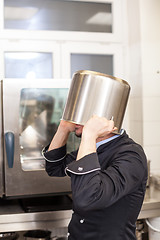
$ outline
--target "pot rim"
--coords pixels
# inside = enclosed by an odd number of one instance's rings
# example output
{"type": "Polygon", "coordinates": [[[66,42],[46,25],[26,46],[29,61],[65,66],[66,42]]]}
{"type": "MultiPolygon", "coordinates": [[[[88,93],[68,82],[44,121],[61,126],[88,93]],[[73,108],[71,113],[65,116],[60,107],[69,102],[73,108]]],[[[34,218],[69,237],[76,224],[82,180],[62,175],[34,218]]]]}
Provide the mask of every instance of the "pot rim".
{"type": "Polygon", "coordinates": [[[106,74],[94,71],[88,70],[80,70],[76,71],[73,75],[73,76],[77,74],[84,75],[100,76],[110,78],[114,80],[119,81],[120,83],[128,85],[130,89],[130,86],[128,82],[120,78],[115,77],[111,75],[106,74]]]}

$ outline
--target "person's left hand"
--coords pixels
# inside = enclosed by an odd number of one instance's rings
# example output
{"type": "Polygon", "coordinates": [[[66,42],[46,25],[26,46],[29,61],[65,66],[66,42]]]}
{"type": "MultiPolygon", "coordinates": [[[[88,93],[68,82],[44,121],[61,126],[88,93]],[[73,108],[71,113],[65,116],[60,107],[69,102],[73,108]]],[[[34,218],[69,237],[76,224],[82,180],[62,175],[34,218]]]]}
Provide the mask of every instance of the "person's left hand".
{"type": "Polygon", "coordinates": [[[117,129],[114,125],[114,121],[113,120],[109,120],[104,117],[99,117],[95,115],[94,116],[90,118],[84,126],[83,130],[83,134],[87,134],[87,135],[91,136],[96,139],[100,137],[106,137],[117,129]]]}

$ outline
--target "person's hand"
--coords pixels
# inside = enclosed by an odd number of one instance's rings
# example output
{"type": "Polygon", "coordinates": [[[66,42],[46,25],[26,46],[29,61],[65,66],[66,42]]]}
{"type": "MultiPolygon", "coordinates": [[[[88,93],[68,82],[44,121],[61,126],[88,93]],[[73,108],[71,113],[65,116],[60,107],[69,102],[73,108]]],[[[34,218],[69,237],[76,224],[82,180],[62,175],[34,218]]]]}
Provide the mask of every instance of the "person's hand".
{"type": "Polygon", "coordinates": [[[59,127],[63,129],[65,131],[71,133],[69,132],[74,132],[75,130],[75,126],[77,125],[73,123],[68,121],[62,120],[61,119],[59,127]]]}
{"type": "Polygon", "coordinates": [[[74,132],[75,130],[75,126],[77,126],[73,123],[67,121],[61,120],[56,133],[53,138],[50,145],[48,150],[50,151],[51,150],[62,147],[63,146],[67,143],[68,135],[69,137],[70,132],[74,132]]]}
{"type": "Polygon", "coordinates": [[[77,161],[88,154],[96,152],[96,142],[101,140],[106,139],[112,136],[112,132],[116,130],[118,128],[114,127],[114,123],[113,120],[107,120],[107,119],[103,117],[94,116],[90,118],[84,126],[83,128],[81,141],[77,157],[77,161]]]}
{"type": "Polygon", "coordinates": [[[102,137],[106,137],[112,133],[114,131],[118,129],[115,127],[114,126],[114,122],[113,120],[109,120],[104,117],[99,117],[95,115],[96,116],[91,117],[84,126],[83,133],[83,134],[87,134],[87,136],[93,137],[95,139],[102,137]]]}

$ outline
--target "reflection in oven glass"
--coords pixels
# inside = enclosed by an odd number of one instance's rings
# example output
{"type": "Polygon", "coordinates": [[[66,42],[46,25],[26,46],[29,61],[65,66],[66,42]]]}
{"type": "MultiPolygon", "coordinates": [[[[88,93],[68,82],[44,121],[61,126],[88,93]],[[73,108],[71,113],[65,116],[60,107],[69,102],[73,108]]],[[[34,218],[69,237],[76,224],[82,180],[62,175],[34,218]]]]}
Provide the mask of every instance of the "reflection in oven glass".
{"type": "MultiPolygon", "coordinates": [[[[62,116],[64,106],[68,91],[68,89],[64,88],[45,89],[39,88],[26,88],[21,90],[20,111],[20,120],[19,124],[20,130],[20,153],[21,151],[20,157],[22,169],[25,171],[36,170],[42,170],[45,166],[45,162],[41,154],[41,151],[43,147],[49,144],[58,127],[60,120],[62,116]]],[[[69,151],[74,150],[78,146],[79,142],[77,138],[76,140],[74,135],[71,135],[68,143],[69,151]]]]}

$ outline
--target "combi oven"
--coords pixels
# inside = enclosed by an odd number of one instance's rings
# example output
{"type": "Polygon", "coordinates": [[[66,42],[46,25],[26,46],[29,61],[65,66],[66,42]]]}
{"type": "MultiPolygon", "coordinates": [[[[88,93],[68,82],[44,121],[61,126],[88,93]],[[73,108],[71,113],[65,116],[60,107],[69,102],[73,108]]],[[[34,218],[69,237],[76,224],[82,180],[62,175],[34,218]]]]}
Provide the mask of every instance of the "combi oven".
{"type": "MultiPolygon", "coordinates": [[[[49,177],[45,171],[45,161],[41,155],[41,151],[43,147],[49,144],[59,124],[62,114],[70,83],[70,79],[54,79],[50,80],[30,79],[20,79],[16,80],[10,79],[4,79],[1,83],[1,119],[0,123],[2,132],[0,142],[1,140],[0,165],[0,195],[8,197],[35,196],[69,193],[71,190],[69,177],[60,178],[54,177],[49,177]]],[[[69,152],[77,148],[79,144],[79,141],[74,134],[70,136],[67,144],[69,152]]]]}

